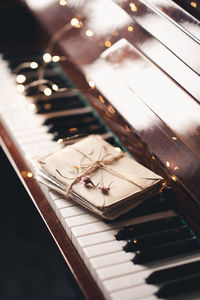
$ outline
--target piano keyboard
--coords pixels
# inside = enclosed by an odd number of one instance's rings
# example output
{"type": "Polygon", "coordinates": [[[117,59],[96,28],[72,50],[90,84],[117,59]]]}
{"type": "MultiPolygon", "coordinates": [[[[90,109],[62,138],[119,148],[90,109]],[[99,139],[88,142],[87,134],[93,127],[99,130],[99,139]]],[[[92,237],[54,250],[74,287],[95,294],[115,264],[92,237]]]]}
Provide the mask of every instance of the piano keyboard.
{"type": "MultiPolygon", "coordinates": [[[[113,222],[106,222],[75,203],[64,198],[41,185],[42,190],[56,215],[88,269],[106,299],[112,300],[131,299],[142,299],[146,300],[163,299],[200,299],[200,292],[198,283],[200,278],[200,256],[199,251],[200,245],[198,240],[179,216],[177,216],[167,201],[157,198],[149,202],[156,206],[136,210],[125,217],[113,222]]],[[[46,100],[39,100],[33,96],[34,91],[30,92],[31,96],[26,98],[17,92],[16,76],[12,74],[10,67],[15,68],[10,62],[10,66],[1,56],[0,61],[0,78],[1,100],[0,113],[2,121],[20,152],[25,159],[31,171],[35,175],[36,162],[39,157],[62,148],[64,144],[56,142],[68,135],[97,133],[101,134],[115,145],[116,141],[92,111],[90,107],[80,100],[79,96],[75,95],[67,99],[61,95],[52,95],[46,100]]],[[[57,68],[48,70],[49,74],[53,75],[57,68]]]]}

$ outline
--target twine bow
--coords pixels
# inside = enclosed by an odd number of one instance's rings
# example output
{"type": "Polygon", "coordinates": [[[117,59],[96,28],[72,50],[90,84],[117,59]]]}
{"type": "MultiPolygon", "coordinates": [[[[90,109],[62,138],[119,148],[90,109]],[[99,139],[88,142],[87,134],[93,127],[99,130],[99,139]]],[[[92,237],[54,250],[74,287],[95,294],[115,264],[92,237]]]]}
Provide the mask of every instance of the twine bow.
{"type": "MultiPolygon", "coordinates": [[[[106,153],[101,159],[101,151],[98,159],[97,160],[87,164],[85,164],[80,168],[86,168],[86,169],[83,173],[79,175],[74,178],[69,178],[65,176],[62,175],[59,170],[55,169],[59,174],[61,176],[68,179],[69,180],[73,180],[68,186],[66,192],[66,196],[68,197],[72,188],[73,185],[78,182],[85,176],[89,175],[93,173],[98,169],[101,168],[111,173],[116,176],[125,180],[133,184],[142,190],[145,189],[134,181],[123,175],[117,172],[108,166],[109,165],[123,157],[126,154],[123,152],[118,153],[120,154],[115,155],[112,153],[106,153]],[[106,157],[111,155],[111,157],[106,159],[106,157]]],[[[74,149],[90,160],[91,160],[91,157],[78,149],[74,147],[73,146],[74,149]]],[[[151,180],[153,179],[152,177],[151,180]]]]}

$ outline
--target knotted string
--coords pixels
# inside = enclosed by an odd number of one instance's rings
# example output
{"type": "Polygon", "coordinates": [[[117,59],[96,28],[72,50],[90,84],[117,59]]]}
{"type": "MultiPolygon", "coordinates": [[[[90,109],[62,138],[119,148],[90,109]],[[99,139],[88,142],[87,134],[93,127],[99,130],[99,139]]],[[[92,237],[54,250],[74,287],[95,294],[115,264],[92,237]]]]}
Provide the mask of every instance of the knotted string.
{"type": "MultiPolygon", "coordinates": [[[[136,182],[121,174],[109,167],[107,166],[109,165],[123,157],[124,157],[125,153],[123,152],[118,153],[120,154],[115,155],[111,153],[109,153],[105,154],[102,158],[100,158],[101,154],[101,151],[99,157],[97,160],[87,164],[85,164],[80,168],[86,168],[86,169],[83,173],[79,175],[74,178],[69,178],[62,175],[59,170],[55,169],[59,174],[61,176],[68,179],[69,180],[73,180],[68,186],[66,192],[66,196],[68,197],[72,188],[73,185],[81,180],[84,176],[89,175],[93,173],[98,169],[101,168],[122,179],[133,184],[138,187],[142,190],[145,189],[140,185],[136,183],[136,182]],[[112,157],[107,159],[105,159],[107,155],[112,155],[112,157]]],[[[73,148],[91,161],[91,157],[78,149],[74,147],[73,148]]],[[[152,178],[146,178],[144,179],[151,180],[156,180],[158,179],[152,178]]]]}

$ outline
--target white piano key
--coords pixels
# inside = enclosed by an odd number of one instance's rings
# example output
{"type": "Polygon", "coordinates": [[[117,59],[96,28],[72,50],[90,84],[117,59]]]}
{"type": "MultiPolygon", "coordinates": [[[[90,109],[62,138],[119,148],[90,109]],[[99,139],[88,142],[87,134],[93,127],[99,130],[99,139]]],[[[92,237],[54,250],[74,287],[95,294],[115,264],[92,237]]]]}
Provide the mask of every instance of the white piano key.
{"type": "Polygon", "coordinates": [[[87,214],[88,211],[77,205],[74,206],[65,208],[64,208],[60,210],[61,222],[63,224],[65,224],[65,219],[70,217],[77,216],[85,214],[87,214]]]}
{"type": "MultiPolygon", "coordinates": [[[[64,220],[63,225],[69,237],[72,239],[72,228],[79,226],[81,226],[97,222],[101,219],[96,216],[86,213],[87,214],[82,214],[80,215],[67,218],[64,220]]],[[[82,251],[81,251],[79,253],[82,257],[82,251]]]]}
{"type": "Polygon", "coordinates": [[[56,214],[60,220],[61,217],[61,211],[62,209],[76,206],[76,204],[74,202],[70,201],[69,201],[66,199],[57,199],[59,200],[55,200],[53,206],[55,210],[56,214]]]}
{"type": "Polygon", "coordinates": [[[79,252],[83,250],[83,248],[94,245],[96,245],[107,242],[113,241],[117,240],[115,238],[116,233],[117,235],[118,230],[111,230],[103,232],[102,232],[81,237],[77,239],[78,243],[78,246],[79,252]]]}
{"type": "Polygon", "coordinates": [[[96,271],[101,268],[110,266],[122,263],[131,261],[132,258],[133,260],[134,254],[130,253],[127,253],[123,251],[121,251],[119,252],[112,253],[105,255],[104,255],[89,259],[87,263],[89,269],[95,279],[96,279],[96,271]]]}
{"type": "Polygon", "coordinates": [[[112,266],[101,268],[96,271],[97,275],[97,279],[99,283],[106,280],[111,279],[133,273],[142,271],[146,269],[146,267],[142,265],[134,265],[132,261],[130,261],[123,263],[114,265],[112,266]]]}
{"type": "Polygon", "coordinates": [[[83,249],[84,259],[85,263],[88,259],[95,257],[111,253],[122,251],[123,247],[126,243],[126,241],[115,241],[108,242],[101,244],[96,245],[87,247],[83,249]]]}
{"type": "Polygon", "coordinates": [[[77,241],[78,238],[84,236],[101,232],[104,232],[113,228],[108,224],[107,225],[104,221],[100,221],[93,224],[89,224],[72,228],[72,240],[74,244],[75,246],[76,244],[76,248],[78,248],[77,241]]]}
{"type": "Polygon", "coordinates": [[[111,293],[109,297],[110,300],[123,300],[121,299],[132,300],[143,299],[146,297],[151,296],[157,292],[158,290],[159,289],[155,286],[147,285],[142,285],[140,286],[139,286],[127,289],[123,289],[123,290],[111,293]]]}
{"type": "Polygon", "coordinates": [[[103,288],[105,292],[106,293],[110,293],[128,288],[146,284],[145,279],[146,278],[147,278],[150,273],[150,271],[147,271],[143,272],[135,273],[117,277],[113,279],[107,280],[102,283],[103,288]]]}

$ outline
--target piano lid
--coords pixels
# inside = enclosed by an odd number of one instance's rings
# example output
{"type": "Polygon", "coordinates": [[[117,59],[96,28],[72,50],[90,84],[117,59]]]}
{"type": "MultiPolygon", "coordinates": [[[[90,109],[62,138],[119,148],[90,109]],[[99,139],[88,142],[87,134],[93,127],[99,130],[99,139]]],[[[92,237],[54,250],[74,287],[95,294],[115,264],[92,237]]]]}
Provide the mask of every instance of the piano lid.
{"type": "MultiPolygon", "coordinates": [[[[198,180],[200,173],[200,157],[199,153],[200,145],[200,80],[199,76],[200,68],[199,22],[170,1],[160,2],[143,0],[139,1],[111,0],[71,0],[66,1],[46,0],[41,1],[25,0],[26,4],[48,33],[56,41],[52,48],[55,52],[66,56],[68,60],[65,64],[67,72],[71,73],[72,63],[81,71],[85,79],[84,83],[80,79],[80,75],[73,78],[77,85],[87,87],[85,94],[88,99],[104,118],[114,132],[118,135],[129,151],[141,161],[143,156],[130,141],[125,139],[121,133],[137,135],[148,148],[151,155],[149,157],[157,157],[170,177],[181,184],[192,196],[200,204],[200,191],[198,187],[198,180]],[[66,32],[61,30],[74,19],[77,24],[73,24],[66,32]],[[120,116],[127,121],[120,123],[120,116]],[[62,32],[61,36],[57,36],[58,32],[62,32]],[[178,13],[181,19],[177,18],[178,13]],[[89,89],[92,83],[93,88],[89,89]]],[[[150,161],[148,166],[152,167],[150,161]]]]}

